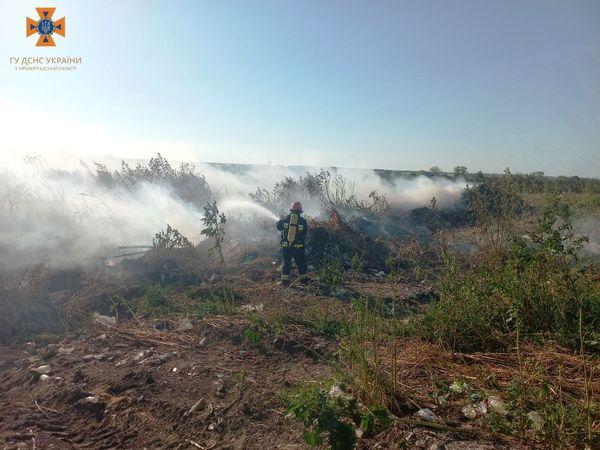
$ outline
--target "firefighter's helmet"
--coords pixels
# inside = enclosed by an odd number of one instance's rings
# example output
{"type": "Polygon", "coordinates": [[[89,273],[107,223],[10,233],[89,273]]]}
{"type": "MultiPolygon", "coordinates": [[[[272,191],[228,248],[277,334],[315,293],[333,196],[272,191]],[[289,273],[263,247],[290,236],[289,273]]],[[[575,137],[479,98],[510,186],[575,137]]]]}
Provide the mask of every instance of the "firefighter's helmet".
{"type": "Polygon", "coordinates": [[[302,212],[302,206],[300,202],[296,201],[291,204],[290,209],[291,212],[302,212]]]}

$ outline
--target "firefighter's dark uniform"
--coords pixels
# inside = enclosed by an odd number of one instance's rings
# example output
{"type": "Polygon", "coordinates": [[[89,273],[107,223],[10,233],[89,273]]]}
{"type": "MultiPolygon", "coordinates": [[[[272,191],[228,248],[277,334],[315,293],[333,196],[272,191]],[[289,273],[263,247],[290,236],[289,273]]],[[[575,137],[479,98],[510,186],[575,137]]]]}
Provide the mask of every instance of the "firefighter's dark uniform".
{"type": "Polygon", "coordinates": [[[286,217],[279,220],[276,226],[277,230],[281,231],[281,242],[283,262],[282,268],[281,279],[284,284],[289,283],[290,279],[291,265],[292,258],[295,260],[299,273],[301,279],[305,279],[305,275],[307,271],[307,265],[304,246],[306,237],[308,232],[308,226],[307,221],[303,218],[299,212],[293,212],[286,217]]]}

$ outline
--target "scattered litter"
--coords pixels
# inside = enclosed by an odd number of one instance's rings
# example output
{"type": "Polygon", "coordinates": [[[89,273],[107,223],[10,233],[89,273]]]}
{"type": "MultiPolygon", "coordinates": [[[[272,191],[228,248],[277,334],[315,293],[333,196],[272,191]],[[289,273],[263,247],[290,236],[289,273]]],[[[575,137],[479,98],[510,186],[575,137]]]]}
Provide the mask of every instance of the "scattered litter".
{"type": "Polygon", "coordinates": [[[100,314],[96,312],[93,313],[93,318],[98,322],[104,325],[112,326],[116,325],[117,321],[116,317],[113,317],[100,314]]]}
{"type": "Polygon", "coordinates": [[[177,372],[177,367],[173,367],[172,372],[177,372]]]}
{"type": "Polygon", "coordinates": [[[89,361],[94,360],[101,361],[105,359],[106,359],[106,355],[102,353],[97,353],[99,354],[87,354],[82,357],[83,361],[89,361]]]}
{"type": "Polygon", "coordinates": [[[40,380],[42,381],[46,381],[51,378],[50,377],[50,376],[46,374],[42,374],[40,377],[40,380]]]}
{"type": "Polygon", "coordinates": [[[536,431],[541,431],[543,427],[545,422],[542,416],[536,411],[532,411],[527,414],[527,417],[531,423],[531,428],[536,431]]]}
{"type": "Polygon", "coordinates": [[[426,408],[421,408],[417,413],[418,417],[426,421],[435,421],[436,419],[436,415],[430,409],[426,408]]]}
{"type": "Polygon", "coordinates": [[[473,405],[469,404],[469,405],[464,406],[461,410],[464,415],[468,418],[471,419],[475,419],[477,416],[477,411],[475,407],[473,405]]]}
{"type": "Polygon", "coordinates": [[[159,365],[163,364],[170,359],[176,354],[168,352],[161,355],[158,355],[150,356],[138,362],[138,364],[155,364],[159,365]]]}
{"type": "Polygon", "coordinates": [[[76,347],[72,347],[66,348],[67,347],[62,347],[58,349],[58,354],[61,355],[68,355],[72,354],[75,348],[76,347]]]}
{"type": "Polygon", "coordinates": [[[179,324],[177,328],[178,331],[188,331],[193,329],[193,325],[192,321],[188,318],[184,318],[179,324]]]}
{"type": "Polygon", "coordinates": [[[446,406],[448,402],[447,400],[447,396],[445,395],[437,395],[435,398],[439,406],[446,406]]]}
{"type": "Polygon", "coordinates": [[[484,415],[487,414],[488,410],[488,403],[484,400],[479,402],[475,405],[475,408],[478,414],[484,415]]]}
{"type": "Polygon", "coordinates": [[[146,358],[154,353],[152,350],[146,349],[148,350],[143,350],[137,353],[133,358],[134,361],[139,361],[146,358]]]}
{"type": "Polygon", "coordinates": [[[241,305],[240,308],[242,311],[249,312],[262,312],[264,308],[264,306],[262,303],[258,305],[253,305],[249,304],[241,305]]]}
{"type": "Polygon", "coordinates": [[[207,338],[206,336],[204,337],[199,341],[198,346],[198,347],[202,347],[206,344],[207,338]]]}
{"type": "Polygon", "coordinates": [[[204,397],[203,397],[197,401],[183,416],[187,416],[191,414],[197,410],[202,410],[204,409],[206,405],[206,400],[205,402],[204,397]]]}
{"type": "Polygon", "coordinates": [[[342,389],[339,385],[333,385],[330,390],[328,395],[329,395],[330,398],[339,398],[345,395],[344,391],[342,389]]]}
{"type": "Polygon", "coordinates": [[[215,395],[220,398],[222,398],[226,396],[224,383],[222,382],[220,382],[216,390],[216,391],[215,395]]]}
{"type": "Polygon", "coordinates": [[[51,373],[51,369],[49,365],[43,365],[31,370],[41,375],[43,374],[47,374],[51,373]]]}
{"type": "Polygon", "coordinates": [[[84,399],[84,402],[89,403],[95,404],[98,403],[99,399],[99,397],[97,396],[89,396],[84,399]]]}
{"type": "Polygon", "coordinates": [[[492,412],[502,415],[506,415],[508,414],[508,410],[506,408],[505,404],[499,397],[495,396],[488,396],[487,401],[488,409],[492,412]]]}
{"type": "Polygon", "coordinates": [[[357,428],[355,431],[355,433],[356,437],[360,439],[363,435],[364,434],[364,430],[360,429],[362,428],[357,428]]]}

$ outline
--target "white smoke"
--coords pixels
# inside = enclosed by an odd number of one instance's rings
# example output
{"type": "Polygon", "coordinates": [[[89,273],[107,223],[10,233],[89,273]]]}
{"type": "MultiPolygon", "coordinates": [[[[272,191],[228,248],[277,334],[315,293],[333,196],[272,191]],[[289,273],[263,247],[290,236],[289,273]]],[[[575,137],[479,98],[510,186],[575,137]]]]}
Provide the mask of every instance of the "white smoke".
{"type": "MultiPolygon", "coordinates": [[[[119,245],[149,245],[156,233],[171,225],[195,243],[201,240],[203,210],[184,201],[166,186],[149,183],[138,183],[132,191],[117,187],[108,189],[100,185],[90,171],[80,163],[77,169],[66,171],[61,167],[51,168],[49,163],[38,158],[30,158],[18,164],[13,161],[0,170],[0,271],[40,262],[56,267],[71,267],[89,263],[96,258],[114,256],[119,245]]],[[[269,190],[284,177],[297,178],[306,174],[307,169],[264,166],[248,166],[246,170],[233,172],[225,167],[208,164],[199,164],[196,171],[204,174],[213,192],[218,194],[220,208],[229,215],[248,220],[255,216],[273,222],[282,211],[271,211],[251,201],[247,195],[260,187],[269,190]]],[[[386,196],[391,205],[398,208],[412,208],[426,205],[435,196],[440,204],[448,205],[457,200],[465,185],[464,181],[457,181],[419,177],[411,179],[399,178],[392,182],[385,181],[373,171],[341,169],[334,172],[345,178],[350,192],[354,192],[358,198],[365,199],[373,189],[386,196]]],[[[297,198],[304,203],[306,214],[318,216],[321,205],[317,199],[297,198]]],[[[60,161],[60,165],[72,168],[78,166],[72,161],[60,161]]],[[[111,165],[116,168],[115,159],[110,159],[111,165]]]]}

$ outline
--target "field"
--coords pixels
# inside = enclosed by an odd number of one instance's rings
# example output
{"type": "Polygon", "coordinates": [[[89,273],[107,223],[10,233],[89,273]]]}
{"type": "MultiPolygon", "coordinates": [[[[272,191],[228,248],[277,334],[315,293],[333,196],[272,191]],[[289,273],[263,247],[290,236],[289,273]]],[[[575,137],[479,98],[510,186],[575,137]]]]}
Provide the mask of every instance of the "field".
{"type": "MultiPolygon", "coordinates": [[[[600,181],[593,179],[504,174],[498,175],[470,174],[458,167],[455,173],[375,173],[382,186],[402,186],[398,180],[433,180],[448,193],[461,178],[466,185],[451,202],[435,196],[421,205],[401,207],[410,195],[395,197],[380,188],[365,195],[344,176],[323,171],[281,180],[271,189],[260,188],[235,204],[251,211],[251,217],[224,213],[225,199],[188,165],[175,170],[159,156],[147,165],[113,171],[99,165],[92,171],[98,189],[134,192],[149,185],[168,185],[170,194],[201,213],[202,240],[196,242],[171,223],[156,231],[151,246],[119,249],[121,255],[90,264],[53,264],[57,254],[80,255],[81,240],[71,248],[52,246],[46,260],[17,265],[4,260],[0,288],[0,441],[4,448],[283,448],[421,448],[425,449],[594,448],[600,445],[600,282],[597,233],[600,216],[600,181]],[[319,213],[309,216],[309,281],[280,287],[278,238],[269,214],[279,214],[297,197],[319,213]]],[[[24,260],[24,253],[11,248],[12,261],[24,260]]]]}

